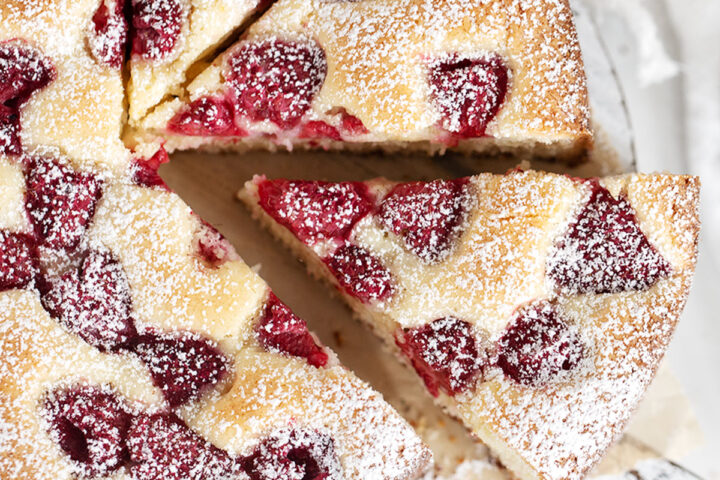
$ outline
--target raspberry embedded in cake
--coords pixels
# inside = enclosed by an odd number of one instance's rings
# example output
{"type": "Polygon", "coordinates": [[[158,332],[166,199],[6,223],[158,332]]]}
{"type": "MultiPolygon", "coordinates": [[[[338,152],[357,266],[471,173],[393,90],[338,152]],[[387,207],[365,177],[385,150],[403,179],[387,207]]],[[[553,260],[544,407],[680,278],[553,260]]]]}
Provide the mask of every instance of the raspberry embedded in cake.
{"type": "Polygon", "coordinates": [[[257,183],[260,206],[274,219],[289,230],[305,244],[312,245],[319,241],[345,238],[354,225],[373,209],[373,199],[366,185],[360,182],[347,182],[335,183],[316,181],[261,180],[257,183]]]}
{"type": "Polygon", "coordinates": [[[128,25],[125,15],[125,0],[103,0],[96,11],[92,18],[92,24],[87,35],[87,41],[93,58],[99,63],[117,69],[121,69],[124,61],[128,32],[128,25]]]}
{"type": "Polygon", "coordinates": [[[468,322],[452,317],[443,317],[423,326],[400,330],[396,334],[396,343],[423,380],[429,392],[436,398],[441,390],[451,396],[470,390],[474,385],[480,375],[484,363],[485,355],[481,350],[474,327],[468,322]]]}
{"type": "Polygon", "coordinates": [[[174,334],[166,333],[145,332],[137,338],[133,350],[147,366],[157,387],[161,389],[166,400],[171,407],[177,407],[195,398],[200,394],[216,385],[228,375],[231,362],[219,349],[215,343],[196,334],[182,332],[174,334]]]}
{"type": "Polygon", "coordinates": [[[320,89],[324,81],[327,69],[324,51],[315,42],[307,40],[293,41],[272,38],[259,42],[243,42],[229,59],[226,80],[230,87],[237,112],[255,123],[268,120],[282,129],[288,130],[298,125],[306,112],[310,109],[313,98],[320,89]]]}
{"type": "Polygon", "coordinates": [[[161,147],[157,151],[151,158],[138,158],[134,159],[131,168],[131,177],[134,184],[148,188],[153,188],[157,187],[169,192],[169,188],[160,176],[158,172],[161,165],[170,162],[169,157],[165,149],[161,147]]]}
{"type": "Polygon", "coordinates": [[[66,272],[61,278],[45,280],[41,288],[43,305],[51,315],[72,332],[78,335],[86,342],[103,351],[115,351],[128,347],[134,341],[137,334],[131,313],[132,305],[129,285],[122,266],[107,252],[90,251],[84,259],[79,269],[66,272]]]}
{"type": "Polygon", "coordinates": [[[309,121],[303,124],[298,138],[319,139],[328,139],[336,141],[342,141],[342,136],[337,128],[323,121],[309,121]]]}
{"type": "Polygon", "coordinates": [[[36,240],[30,235],[19,233],[13,233],[0,230],[0,291],[18,288],[22,288],[31,284],[38,274],[38,269],[36,253],[36,240]]]}
{"type": "MultiPolygon", "coordinates": [[[[295,236],[290,234],[261,206],[257,179],[246,183],[239,196],[265,225],[307,265],[310,273],[340,287],[343,298],[362,321],[414,368],[408,373],[423,380],[438,405],[453,413],[481,440],[492,446],[504,465],[523,465],[516,474],[524,478],[583,478],[619,434],[656,371],[670,338],[689,290],[697,256],[699,181],[696,177],[663,174],[615,176],[601,181],[617,191],[633,192],[622,200],[637,210],[640,223],[664,251],[672,252],[672,272],[650,291],[630,291],[615,295],[576,295],[550,289],[552,280],[544,268],[553,252],[553,242],[565,238],[578,213],[585,210],[590,193],[587,184],[553,173],[511,170],[507,175],[480,174],[467,180],[471,203],[467,205],[461,234],[453,236],[451,255],[441,262],[429,263],[412,254],[403,234],[428,228],[427,205],[443,205],[442,201],[411,201],[399,196],[396,203],[399,237],[380,219],[383,197],[371,217],[356,223],[334,254],[332,249],[336,242],[309,249],[295,236]],[[396,293],[385,302],[366,301],[367,279],[374,279],[372,265],[385,268],[384,277],[391,280],[396,293]],[[572,448],[559,448],[558,440],[571,439],[572,448]],[[318,268],[321,261],[330,268],[318,268]]],[[[614,208],[593,206],[600,221],[588,222],[619,231],[598,240],[609,244],[593,245],[593,255],[599,257],[616,250],[612,237],[635,229],[612,217],[625,217],[614,208]]],[[[374,192],[391,192],[398,184],[381,177],[364,182],[374,192]]],[[[454,211],[445,206],[439,220],[445,221],[454,211]]],[[[439,236],[431,230],[427,237],[439,236]]]]}
{"type": "Polygon", "coordinates": [[[20,154],[22,150],[20,135],[21,128],[20,123],[20,116],[18,111],[4,105],[0,105],[0,153],[5,154],[20,154]]]}
{"type": "Polygon", "coordinates": [[[309,331],[305,322],[297,316],[271,292],[266,303],[262,314],[255,328],[257,339],[265,348],[278,350],[287,354],[305,359],[311,365],[318,368],[327,365],[328,357],[322,346],[318,345],[309,331]]]}
{"type": "Polygon", "coordinates": [[[174,49],[179,39],[185,21],[186,13],[183,4],[180,0],[132,0],[132,54],[138,56],[143,59],[156,62],[165,59],[174,49]]]}
{"type": "Polygon", "coordinates": [[[563,293],[593,293],[598,294],[645,290],[670,274],[672,269],[669,264],[650,242],[639,226],[632,206],[622,194],[616,199],[596,178],[586,182],[590,189],[588,200],[562,236],[556,240],[547,262],[547,276],[563,293]]]}
{"type": "Polygon", "coordinates": [[[431,102],[442,117],[441,124],[446,130],[461,138],[484,137],[488,123],[496,116],[504,101],[508,90],[508,70],[501,58],[495,55],[489,55],[473,58],[453,54],[443,58],[434,60],[429,67],[428,77],[430,89],[431,102]]]}
{"type": "Polygon", "coordinates": [[[127,455],[124,441],[131,417],[127,408],[109,387],[95,387],[81,385],[49,392],[44,401],[44,408],[51,436],[72,460],[77,469],[76,474],[83,478],[105,477],[121,467],[127,455]]]}
{"type": "Polygon", "coordinates": [[[251,454],[242,460],[243,468],[252,480],[338,480],[342,479],[341,467],[335,451],[333,439],[329,436],[319,432],[300,429],[285,429],[277,432],[260,443],[251,454]]]}
{"type": "Polygon", "coordinates": [[[20,154],[22,150],[20,135],[21,130],[20,111],[22,107],[34,93],[42,89],[55,80],[57,74],[54,66],[51,61],[36,49],[25,42],[20,40],[0,42],[0,154],[20,154]]]}
{"type": "Polygon", "coordinates": [[[392,275],[379,259],[364,248],[351,244],[345,244],[340,247],[330,256],[323,260],[326,264],[343,290],[349,295],[353,296],[366,303],[373,301],[382,301],[391,297],[394,291],[394,283],[392,275]]]}
{"type": "Polygon", "coordinates": [[[102,192],[102,182],[90,174],[77,171],[53,159],[38,157],[26,158],[26,207],[41,245],[59,249],[71,249],[77,246],[94,214],[96,205],[102,192]]]}
{"type": "Polygon", "coordinates": [[[468,191],[468,179],[464,178],[456,180],[406,183],[395,186],[382,201],[377,214],[384,227],[402,238],[409,249],[427,263],[431,263],[441,260],[449,253],[453,241],[461,229],[467,212],[471,206],[471,198],[468,191]]]}
{"type": "Polygon", "coordinates": [[[564,319],[550,301],[539,301],[523,307],[517,311],[499,341],[497,363],[505,375],[519,384],[536,387],[550,382],[562,372],[574,369],[584,357],[585,347],[576,330],[564,319]]]}
{"type": "Polygon", "coordinates": [[[211,268],[218,268],[229,261],[234,261],[240,259],[232,246],[218,230],[208,223],[199,218],[200,225],[194,235],[194,241],[199,257],[205,264],[211,268]]]}
{"type": "Polygon", "coordinates": [[[139,480],[219,480],[240,479],[240,465],[225,452],[199,436],[174,414],[168,413],[159,413],[155,414],[140,414],[133,419],[127,434],[127,444],[130,460],[129,465],[133,478],[139,480]]]}
{"type": "Polygon", "coordinates": [[[247,136],[246,132],[236,125],[234,114],[234,106],[225,96],[215,95],[201,97],[179,111],[169,122],[167,127],[170,132],[178,133],[183,135],[204,137],[211,136],[223,137],[228,136],[247,136]]]}
{"type": "Polygon", "coordinates": [[[369,131],[358,117],[351,114],[343,107],[339,107],[339,108],[332,109],[340,114],[340,122],[341,130],[346,134],[353,136],[361,135],[369,133],[369,131]]]}
{"type": "Polygon", "coordinates": [[[36,49],[23,41],[14,40],[0,43],[0,103],[13,108],[19,108],[38,90],[43,88],[56,78],[56,71],[51,61],[36,49]]]}

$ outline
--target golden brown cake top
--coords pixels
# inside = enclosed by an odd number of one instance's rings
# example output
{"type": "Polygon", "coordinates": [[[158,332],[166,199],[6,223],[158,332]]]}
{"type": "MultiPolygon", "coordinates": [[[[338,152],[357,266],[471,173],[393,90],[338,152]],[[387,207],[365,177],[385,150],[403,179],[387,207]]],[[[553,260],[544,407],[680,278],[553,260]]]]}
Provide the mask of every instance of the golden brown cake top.
{"type": "Polygon", "coordinates": [[[510,69],[509,94],[487,133],[496,137],[564,138],[588,134],[587,94],[582,60],[568,2],[538,0],[531,2],[508,0],[478,1],[458,0],[385,0],[358,2],[330,2],[319,0],[283,0],[272,7],[246,34],[248,41],[270,36],[316,39],[325,51],[328,64],[327,79],[315,101],[318,109],[342,106],[362,121],[369,130],[383,132],[394,139],[413,139],[438,122],[438,113],[429,105],[425,70],[432,61],[453,54],[470,58],[486,55],[499,55],[510,69]]]}
{"type": "Polygon", "coordinates": [[[0,128],[0,397],[0,478],[166,478],[173,473],[187,479],[191,469],[203,478],[248,478],[248,472],[267,471],[273,477],[288,469],[295,475],[316,469],[330,478],[388,476],[399,479],[414,478],[429,463],[429,453],[406,422],[373,391],[347,371],[238,256],[230,244],[167,188],[156,170],[168,158],[162,150],[147,159],[126,149],[119,138],[123,109],[123,87],[120,68],[102,63],[87,36],[94,31],[96,11],[113,1],[85,0],[61,2],[5,1],[0,8],[0,95],[3,101],[0,128]],[[278,378],[287,378],[288,384],[278,388],[278,378]]]}
{"type": "Polygon", "coordinates": [[[694,177],[675,175],[632,175],[586,180],[548,173],[514,171],[504,175],[481,174],[463,179],[400,183],[380,179],[363,182],[324,182],[257,179],[248,183],[244,196],[284,239],[295,237],[291,244],[341,291],[358,313],[401,352],[440,403],[458,417],[499,455],[503,463],[523,478],[582,478],[620,434],[658,367],[688,294],[697,255],[699,180],[694,177]]]}
{"type": "Polygon", "coordinates": [[[0,410],[4,441],[0,443],[0,476],[11,478],[74,478],[79,475],[100,478],[167,478],[170,472],[197,469],[206,478],[245,478],[251,472],[317,468],[329,478],[415,478],[429,463],[429,452],[409,426],[377,393],[346,370],[240,258],[218,232],[203,222],[160,181],[151,164],[137,163],[126,177],[133,182],[109,181],[75,169],[67,159],[25,156],[0,158],[0,300],[0,387],[3,399],[0,410]],[[301,451],[313,461],[305,465],[286,449],[301,451]]]}
{"type": "Polygon", "coordinates": [[[526,152],[539,156],[578,157],[591,143],[585,74],[570,8],[565,1],[524,2],[512,0],[473,2],[465,0],[381,0],[357,2],[331,2],[319,0],[282,0],[274,4],[243,36],[193,79],[182,94],[163,103],[126,133],[128,143],[159,142],[166,138],[169,149],[197,147],[239,149],[274,143],[290,149],[311,147],[397,150],[405,147],[439,153],[446,150],[526,152]]]}

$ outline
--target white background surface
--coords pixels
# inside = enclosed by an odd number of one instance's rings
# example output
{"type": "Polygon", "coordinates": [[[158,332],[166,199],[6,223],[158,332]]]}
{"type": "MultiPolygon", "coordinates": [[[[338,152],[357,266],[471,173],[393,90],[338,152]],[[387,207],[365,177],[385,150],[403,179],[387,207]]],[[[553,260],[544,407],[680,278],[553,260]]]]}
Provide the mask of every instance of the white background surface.
{"type": "Polygon", "coordinates": [[[669,364],[689,395],[705,436],[705,444],[682,460],[682,464],[707,480],[720,480],[720,88],[720,0],[685,0],[643,1],[636,0],[602,1],[596,3],[599,23],[619,73],[628,104],[635,137],[639,171],[667,170],[673,173],[690,173],[700,175],[703,184],[701,216],[703,223],[697,272],[689,300],[668,355],[669,364]],[[661,44],[677,63],[679,74],[672,76],[673,66],[663,62],[661,44]],[[646,23],[652,18],[656,31],[646,23]]]}

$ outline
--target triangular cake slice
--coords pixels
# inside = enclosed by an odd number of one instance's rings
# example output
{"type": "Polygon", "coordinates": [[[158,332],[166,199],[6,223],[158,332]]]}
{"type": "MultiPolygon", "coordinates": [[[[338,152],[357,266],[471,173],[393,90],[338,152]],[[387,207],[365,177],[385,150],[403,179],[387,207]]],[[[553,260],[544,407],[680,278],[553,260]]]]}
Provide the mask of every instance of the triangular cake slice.
{"type": "Polygon", "coordinates": [[[244,150],[250,148],[297,148],[410,150],[443,151],[449,148],[466,152],[509,152],[551,157],[578,157],[590,142],[585,75],[570,9],[566,1],[492,0],[484,3],[461,0],[385,0],[354,2],[337,2],[322,0],[279,0],[241,38],[189,84],[184,95],[159,106],[126,136],[131,143],[162,141],[168,150],[202,147],[211,150],[244,150]]]}
{"type": "MultiPolygon", "coordinates": [[[[134,125],[167,97],[180,94],[184,85],[199,71],[196,64],[209,55],[243,27],[255,13],[265,9],[272,0],[127,0],[127,22],[130,34],[130,80],[128,86],[129,122],[134,125]]],[[[117,24],[123,21],[122,10],[126,0],[106,0],[103,8],[110,12],[114,11],[117,24]]],[[[106,17],[99,17],[99,22],[104,22],[106,17]]]]}
{"type": "Polygon", "coordinates": [[[523,479],[582,478],[620,434],[658,367],[688,294],[696,258],[699,183],[696,177],[669,175],[628,175],[598,179],[582,179],[531,171],[513,171],[505,175],[484,174],[456,180],[398,183],[380,179],[363,182],[328,182],[252,179],[240,195],[257,217],[305,263],[312,274],[330,282],[358,315],[404,360],[413,367],[437,401],[494,450],[503,463],[523,479]]]}
{"type": "Polygon", "coordinates": [[[227,241],[163,185],[153,167],[161,161],[137,161],[124,180],[98,176],[91,170],[75,170],[65,157],[0,157],[0,301],[0,418],[4,437],[0,445],[0,478],[46,479],[107,478],[142,480],[196,480],[355,479],[378,478],[409,480],[417,478],[428,465],[431,455],[410,426],[376,392],[346,369],[308,330],[306,326],[237,255],[227,241]]]}

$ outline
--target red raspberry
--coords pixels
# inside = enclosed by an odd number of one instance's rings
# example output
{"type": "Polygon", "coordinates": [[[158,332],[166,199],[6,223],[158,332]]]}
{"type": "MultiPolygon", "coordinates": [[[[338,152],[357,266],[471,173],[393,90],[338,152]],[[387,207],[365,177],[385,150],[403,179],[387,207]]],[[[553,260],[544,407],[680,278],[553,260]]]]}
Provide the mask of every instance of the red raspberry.
{"type": "Polygon", "coordinates": [[[214,343],[198,335],[185,332],[178,334],[148,332],[139,336],[134,347],[135,352],[147,366],[157,387],[161,389],[167,401],[172,408],[179,406],[194,398],[207,389],[211,388],[225,378],[229,372],[230,362],[214,343]]]}
{"type": "Polygon", "coordinates": [[[342,141],[342,137],[339,131],[334,127],[323,121],[310,121],[303,124],[299,137],[299,138],[316,139],[328,139],[338,141],[342,141]]]}
{"type": "Polygon", "coordinates": [[[326,76],[327,66],[324,52],[315,42],[291,42],[275,39],[269,39],[259,43],[243,43],[229,61],[229,71],[227,81],[234,91],[237,112],[255,122],[270,120],[282,129],[289,130],[299,124],[304,114],[310,107],[315,94],[320,90],[326,76]]]}
{"type": "Polygon", "coordinates": [[[166,57],[175,47],[180,36],[185,19],[185,13],[181,0],[132,0],[132,53],[146,60],[159,61],[166,57]]]}
{"type": "Polygon", "coordinates": [[[21,41],[9,41],[0,43],[0,154],[20,154],[22,150],[20,136],[21,129],[20,116],[20,109],[36,91],[40,90],[56,79],[57,74],[52,62],[33,47],[21,41]]]}
{"type": "Polygon", "coordinates": [[[109,387],[78,386],[65,390],[57,390],[48,394],[44,403],[45,412],[49,422],[51,435],[59,444],[62,449],[75,463],[78,475],[84,478],[97,477],[104,477],[121,467],[127,456],[124,441],[131,417],[126,407],[115,395],[109,387]]]}
{"type": "Polygon", "coordinates": [[[529,386],[540,386],[550,381],[561,372],[571,370],[579,364],[584,354],[584,346],[579,336],[560,315],[549,301],[541,301],[527,306],[517,311],[506,330],[498,342],[498,365],[508,377],[521,384],[529,386]]]}
{"type": "Polygon", "coordinates": [[[444,317],[422,326],[403,330],[396,335],[396,343],[412,364],[425,383],[432,396],[438,396],[440,389],[451,396],[468,390],[473,387],[484,363],[476,337],[473,326],[467,322],[453,317],[444,317]]]}
{"type": "Polygon", "coordinates": [[[127,444],[130,456],[130,470],[134,479],[141,480],[226,480],[240,477],[241,466],[224,451],[216,447],[189,429],[185,423],[173,414],[165,413],[143,414],[134,418],[127,434],[127,444]]]}
{"type": "Polygon", "coordinates": [[[345,238],[357,221],[373,209],[373,200],[366,186],[360,182],[344,182],[336,183],[313,181],[293,181],[278,179],[280,180],[263,180],[258,185],[259,205],[276,221],[287,228],[303,242],[310,245],[322,240],[345,238]]]}
{"type": "Polygon", "coordinates": [[[363,123],[359,118],[352,115],[348,113],[344,109],[341,113],[341,129],[345,132],[352,136],[360,135],[369,133],[369,130],[365,127],[363,123]]]}
{"type": "Polygon", "coordinates": [[[471,200],[467,186],[468,180],[464,178],[450,181],[437,180],[432,182],[418,182],[399,184],[390,191],[379,207],[378,216],[386,229],[402,237],[407,247],[424,261],[430,263],[443,259],[452,247],[452,242],[462,228],[471,200]]]}
{"type": "Polygon", "coordinates": [[[496,115],[505,99],[508,86],[508,69],[497,55],[480,58],[464,58],[458,55],[452,55],[446,58],[436,61],[430,66],[429,77],[431,101],[442,117],[442,124],[445,129],[461,138],[480,137],[485,135],[487,125],[496,115]]]}
{"type": "Polygon", "coordinates": [[[246,136],[247,132],[236,126],[233,111],[233,105],[223,96],[205,96],[196,100],[182,109],[169,121],[167,129],[171,132],[183,135],[205,137],[246,136]]]}
{"type": "Polygon", "coordinates": [[[595,179],[588,181],[591,191],[588,201],[563,235],[556,241],[547,263],[547,275],[563,293],[593,293],[598,294],[645,290],[672,272],[672,267],[650,243],[640,228],[631,205],[624,196],[616,198],[595,179]]]}
{"type": "Polygon", "coordinates": [[[38,273],[38,268],[36,254],[36,240],[30,235],[7,232],[0,230],[0,291],[18,288],[22,288],[30,284],[36,277],[38,273]]]}
{"type": "Polygon", "coordinates": [[[340,464],[334,449],[333,439],[327,435],[318,432],[293,429],[287,429],[276,433],[259,444],[251,454],[242,461],[245,472],[249,475],[251,480],[338,480],[342,477],[340,464]]]}
{"type": "Polygon", "coordinates": [[[47,281],[43,288],[42,303],[50,314],[71,331],[79,336],[88,343],[103,351],[116,351],[129,345],[137,335],[131,314],[132,306],[130,290],[126,277],[121,265],[109,253],[103,252],[91,251],[83,261],[79,270],[68,272],[58,280],[47,281]]]}
{"type": "Polygon", "coordinates": [[[140,186],[151,188],[157,187],[166,191],[170,191],[170,189],[158,173],[158,170],[161,165],[170,162],[169,157],[165,149],[161,147],[150,159],[134,159],[132,169],[132,179],[134,183],[140,186]]]}
{"type": "Polygon", "coordinates": [[[96,11],[92,18],[92,26],[87,36],[87,41],[93,58],[99,63],[117,69],[121,69],[124,61],[128,30],[128,25],[125,15],[125,0],[103,0],[96,11]]]}
{"type": "Polygon", "coordinates": [[[315,340],[308,330],[305,322],[297,316],[271,292],[261,317],[255,328],[258,341],[267,349],[275,349],[293,356],[304,358],[311,365],[315,367],[324,367],[328,360],[328,356],[323,349],[315,340]]]}
{"type": "Polygon", "coordinates": [[[382,264],[380,260],[363,248],[351,244],[347,244],[340,247],[329,257],[324,260],[337,280],[340,286],[346,293],[359,299],[364,302],[375,300],[384,300],[392,296],[394,289],[393,279],[391,274],[382,264]]]}
{"type": "Polygon", "coordinates": [[[26,207],[36,232],[43,245],[54,248],[72,249],[78,244],[94,214],[96,204],[101,194],[101,182],[91,174],[78,172],[52,159],[37,157],[27,159],[26,180],[26,207]]]}
{"type": "Polygon", "coordinates": [[[198,230],[195,234],[195,240],[197,247],[197,252],[204,263],[212,268],[218,268],[227,262],[239,259],[239,257],[232,246],[223,235],[208,223],[200,218],[200,226],[198,230]]]}

